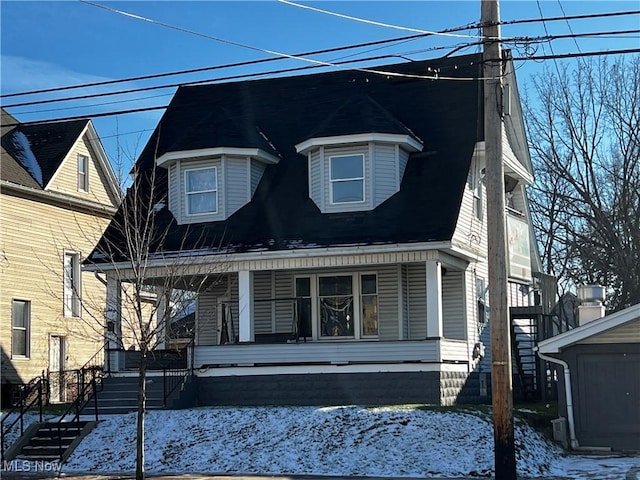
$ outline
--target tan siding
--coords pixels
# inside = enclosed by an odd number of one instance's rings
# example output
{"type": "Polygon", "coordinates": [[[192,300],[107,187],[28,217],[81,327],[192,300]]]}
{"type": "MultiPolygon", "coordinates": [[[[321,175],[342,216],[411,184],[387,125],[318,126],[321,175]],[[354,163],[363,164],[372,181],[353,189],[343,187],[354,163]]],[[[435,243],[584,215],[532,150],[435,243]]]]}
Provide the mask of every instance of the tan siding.
{"type": "Polygon", "coordinates": [[[98,162],[97,157],[90,145],[85,134],[82,138],[78,140],[59,168],[47,190],[55,191],[67,194],[87,200],[94,201],[107,205],[114,205],[114,200],[107,189],[108,182],[105,173],[98,162]],[[89,157],[89,192],[78,191],[78,179],[77,175],[78,167],[78,155],[83,155],[89,157]]]}
{"type": "Polygon", "coordinates": [[[586,339],[577,344],[595,344],[612,343],[616,344],[627,343],[640,343],[640,318],[627,324],[609,330],[586,339]]]}
{"type": "Polygon", "coordinates": [[[2,348],[7,355],[11,355],[11,304],[13,299],[31,300],[31,354],[29,360],[17,359],[2,364],[3,377],[13,367],[22,380],[28,380],[49,367],[49,336],[54,335],[64,335],[67,342],[67,367],[72,368],[81,366],[102,345],[103,329],[103,314],[105,303],[105,288],[89,271],[82,274],[82,291],[83,307],[82,318],[63,318],[63,255],[65,249],[77,251],[83,257],[88,255],[106,227],[108,220],[13,196],[3,193],[0,197],[0,250],[3,255],[0,264],[0,319],[2,328],[0,337],[2,348]]]}

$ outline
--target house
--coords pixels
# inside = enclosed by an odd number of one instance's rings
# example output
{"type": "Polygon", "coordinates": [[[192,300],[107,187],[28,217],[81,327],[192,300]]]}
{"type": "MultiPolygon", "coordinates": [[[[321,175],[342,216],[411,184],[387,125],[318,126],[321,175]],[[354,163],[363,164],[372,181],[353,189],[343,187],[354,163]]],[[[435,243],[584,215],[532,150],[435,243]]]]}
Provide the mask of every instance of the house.
{"type": "Polygon", "coordinates": [[[598,314],[585,317],[584,311],[579,311],[580,326],[539,343],[538,348],[539,355],[559,368],[559,410],[562,420],[566,419],[568,424],[567,440],[573,449],[590,447],[640,451],[640,338],[640,305],[636,305],[602,317],[604,309],[598,314]]]}
{"type": "MultiPolygon", "coordinates": [[[[151,247],[149,284],[162,285],[165,278],[174,273],[173,262],[180,262],[186,285],[198,284],[192,364],[200,404],[310,404],[422,402],[446,404],[487,399],[490,372],[479,363],[489,350],[482,345],[490,318],[487,297],[487,216],[485,199],[481,56],[477,54],[345,71],[179,88],[136,165],[136,173],[156,180],[143,186],[142,197],[153,194],[154,223],[166,234],[151,247]]],[[[512,62],[505,60],[506,78],[511,87],[511,113],[504,118],[504,156],[510,260],[510,305],[523,307],[533,304],[533,273],[539,270],[525,188],[533,179],[512,62]]],[[[89,259],[86,268],[106,273],[113,299],[132,266],[126,257],[114,254],[114,246],[123,241],[121,232],[111,226],[89,259]]],[[[115,325],[120,321],[117,304],[108,304],[115,325]]],[[[121,210],[115,220],[132,214],[121,210]]]]}
{"type": "MultiPolygon", "coordinates": [[[[120,191],[111,166],[90,120],[54,123],[22,124],[2,109],[2,125],[0,181],[0,302],[3,400],[12,393],[9,386],[22,384],[43,373],[59,372],[80,367],[102,347],[104,334],[98,323],[103,317],[105,286],[91,273],[81,273],[81,263],[96,245],[119,203],[120,191]]],[[[53,400],[64,400],[64,390],[55,386],[54,376],[50,376],[53,400]]]]}

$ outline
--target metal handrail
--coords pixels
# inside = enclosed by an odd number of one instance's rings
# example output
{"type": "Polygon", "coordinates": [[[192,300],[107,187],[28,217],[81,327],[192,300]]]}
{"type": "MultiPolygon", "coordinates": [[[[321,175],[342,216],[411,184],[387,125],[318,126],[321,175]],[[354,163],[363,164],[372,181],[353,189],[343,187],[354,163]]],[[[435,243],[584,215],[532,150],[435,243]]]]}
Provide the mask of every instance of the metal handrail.
{"type": "Polygon", "coordinates": [[[32,408],[37,401],[39,409],[39,419],[42,423],[43,415],[43,404],[42,399],[44,391],[48,392],[48,386],[46,390],[42,387],[47,383],[47,378],[43,371],[42,375],[31,380],[24,386],[18,404],[11,409],[5,414],[0,422],[0,460],[4,461],[5,446],[4,443],[6,434],[20,421],[20,435],[24,435],[24,414],[32,408]],[[12,414],[17,411],[21,412],[13,421],[7,425],[12,414]],[[29,399],[37,389],[37,396],[29,399]]]}
{"type": "MultiPolygon", "coordinates": [[[[190,366],[187,358],[187,363],[186,368],[182,367],[171,367],[163,368],[163,408],[166,408],[168,398],[186,379],[193,372],[193,358],[190,366]]],[[[194,338],[191,338],[189,342],[184,347],[185,354],[187,355],[191,352],[193,352],[194,338]]],[[[182,364],[182,359],[174,359],[172,363],[176,364],[179,360],[182,364]]]]}

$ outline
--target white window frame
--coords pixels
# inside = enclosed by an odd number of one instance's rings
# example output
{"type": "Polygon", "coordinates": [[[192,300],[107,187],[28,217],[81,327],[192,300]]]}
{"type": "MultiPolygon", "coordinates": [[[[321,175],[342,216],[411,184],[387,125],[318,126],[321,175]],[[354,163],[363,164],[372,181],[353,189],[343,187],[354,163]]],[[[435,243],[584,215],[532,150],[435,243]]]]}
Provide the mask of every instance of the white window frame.
{"type": "Polygon", "coordinates": [[[365,154],[361,153],[356,153],[352,154],[348,154],[332,155],[328,157],[329,169],[328,173],[330,202],[331,205],[339,205],[362,204],[366,202],[366,173],[365,154]],[[359,156],[362,158],[362,176],[358,177],[334,179],[332,177],[332,162],[334,158],[354,157],[359,156]],[[333,191],[333,187],[335,183],[347,182],[350,181],[362,181],[362,200],[346,202],[338,202],[333,199],[334,194],[333,191]]]}
{"type": "Polygon", "coordinates": [[[184,198],[185,206],[184,211],[186,216],[191,217],[197,217],[199,216],[217,214],[219,211],[219,196],[218,169],[216,165],[211,165],[209,166],[182,168],[184,185],[184,198]],[[189,191],[188,188],[188,180],[187,180],[189,172],[196,171],[199,170],[213,170],[215,177],[215,188],[207,190],[189,191]],[[198,194],[202,194],[204,193],[214,193],[215,197],[216,207],[213,211],[197,213],[189,213],[189,195],[198,194]]]}
{"type": "Polygon", "coordinates": [[[65,250],[63,258],[63,308],[65,317],[73,317],[78,318],[82,316],[82,293],[80,259],[80,253],[75,251],[65,250]]]}
{"type": "Polygon", "coordinates": [[[77,167],[78,191],[85,192],[89,192],[89,157],[82,154],[78,154],[77,161],[77,167]]]}
{"type": "Polygon", "coordinates": [[[31,327],[30,323],[31,319],[31,301],[22,299],[12,299],[11,308],[11,358],[26,359],[30,358],[30,339],[31,327]],[[14,330],[25,331],[25,354],[18,354],[14,353],[15,347],[13,334],[14,330]],[[15,320],[14,311],[14,303],[19,302],[24,304],[26,312],[25,314],[26,318],[23,318],[25,326],[20,327],[14,325],[15,320]]]}

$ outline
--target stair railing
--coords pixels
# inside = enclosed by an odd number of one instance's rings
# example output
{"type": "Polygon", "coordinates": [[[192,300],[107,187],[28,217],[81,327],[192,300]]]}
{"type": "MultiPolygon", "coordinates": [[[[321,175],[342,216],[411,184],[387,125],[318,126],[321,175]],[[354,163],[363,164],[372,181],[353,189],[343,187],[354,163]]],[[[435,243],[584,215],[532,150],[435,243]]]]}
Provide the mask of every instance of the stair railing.
{"type": "Polygon", "coordinates": [[[0,422],[0,460],[4,463],[5,445],[5,439],[6,435],[15,425],[19,423],[20,435],[24,435],[24,415],[35,405],[37,405],[39,414],[39,421],[42,422],[43,418],[43,405],[47,402],[48,392],[48,379],[44,372],[40,376],[36,377],[21,387],[20,397],[18,401],[2,418],[0,422]],[[11,417],[17,413],[16,418],[11,421],[11,417]],[[46,399],[43,403],[43,397],[46,399]]]}
{"type": "Polygon", "coordinates": [[[64,453],[62,440],[63,435],[71,431],[79,432],[80,428],[77,423],[79,422],[81,412],[88,403],[93,399],[94,405],[95,420],[99,421],[99,416],[97,400],[97,393],[102,390],[103,367],[95,365],[90,365],[75,371],[77,378],[77,393],[74,399],[52,428],[57,429],[60,461],[62,461],[64,453]]]}
{"type": "Polygon", "coordinates": [[[171,359],[170,363],[167,367],[163,368],[163,408],[167,407],[169,397],[179,386],[183,385],[186,380],[192,371],[193,365],[193,357],[190,363],[187,357],[193,350],[194,342],[194,338],[191,338],[189,342],[180,350],[181,355],[171,359]]]}

